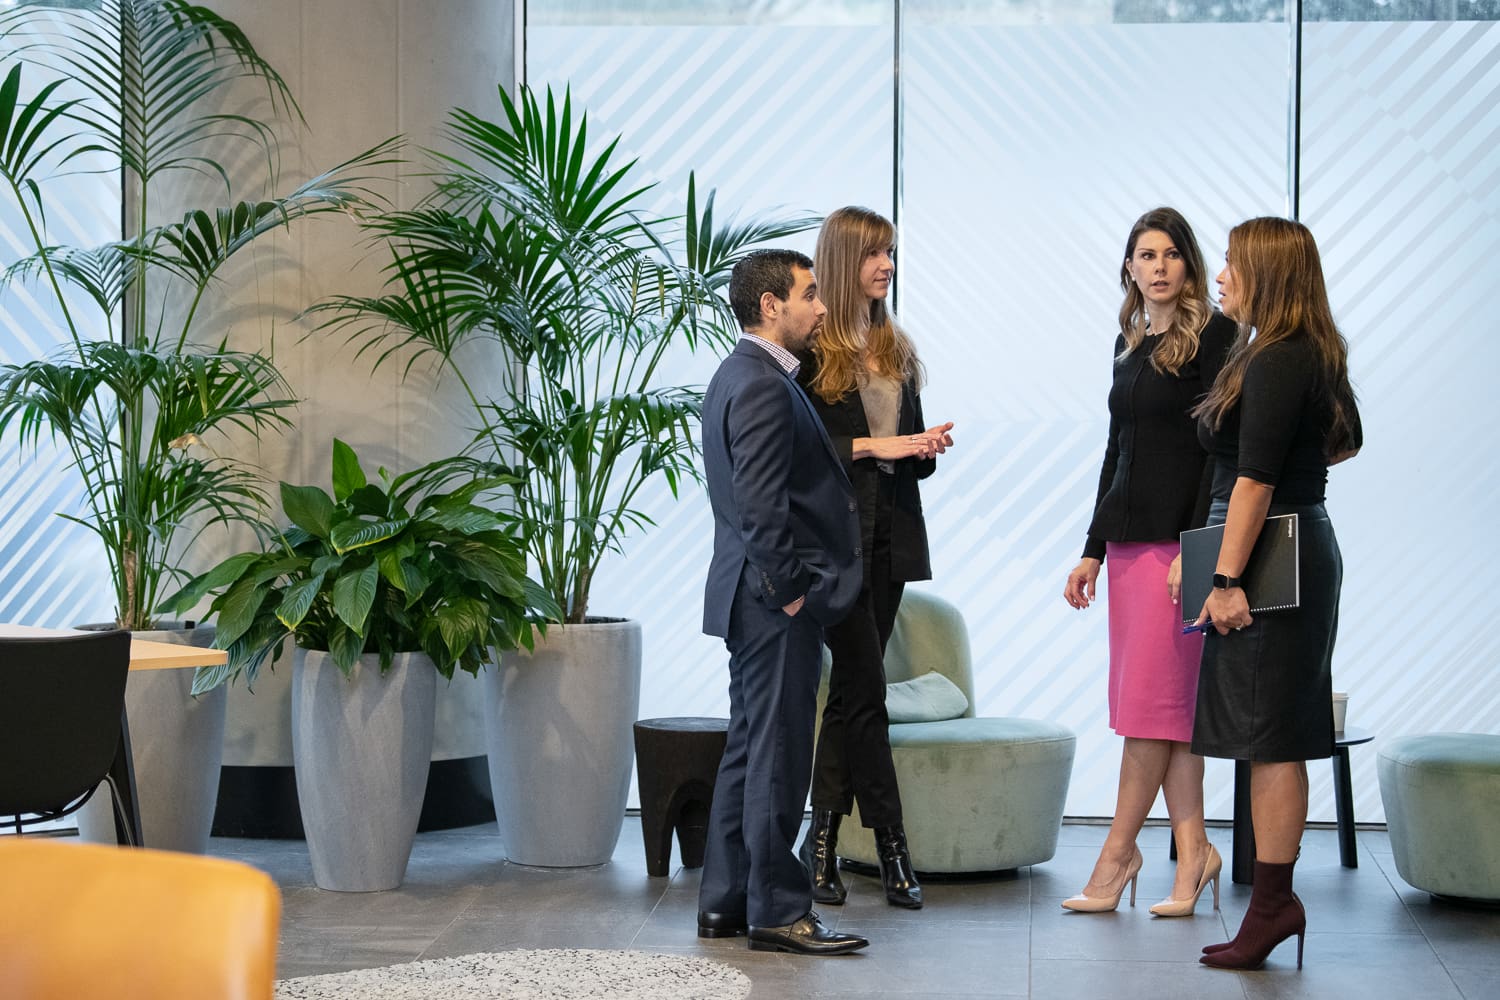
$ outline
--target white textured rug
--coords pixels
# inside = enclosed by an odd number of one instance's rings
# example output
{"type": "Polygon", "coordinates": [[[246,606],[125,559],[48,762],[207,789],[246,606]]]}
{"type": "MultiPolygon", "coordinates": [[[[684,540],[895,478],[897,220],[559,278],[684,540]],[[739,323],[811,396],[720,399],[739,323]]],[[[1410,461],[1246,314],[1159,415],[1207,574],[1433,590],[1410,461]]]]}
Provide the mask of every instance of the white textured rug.
{"type": "Polygon", "coordinates": [[[572,1000],[576,998],[607,998],[625,1000],[743,1000],[752,991],[749,978],[730,966],[700,958],[631,951],[549,949],[481,953],[357,971],[284,980],[276,984],[275,1000],[572,1000]]]}

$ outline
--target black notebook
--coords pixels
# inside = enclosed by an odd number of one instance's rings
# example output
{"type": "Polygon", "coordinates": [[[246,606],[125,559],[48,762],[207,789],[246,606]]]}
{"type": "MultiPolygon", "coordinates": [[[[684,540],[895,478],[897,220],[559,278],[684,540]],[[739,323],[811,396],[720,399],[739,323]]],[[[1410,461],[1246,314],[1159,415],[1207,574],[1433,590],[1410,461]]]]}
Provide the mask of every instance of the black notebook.
{"type": "MultiPolygon", "coordinates": [[[[1298,537],[1299,523],[1297,514],[1268,517],[1240,579],[1252,614],[1298,608],[1300,604],[1300,574],[1298,537]]],[[[1224,524],[1182,532],[1180,536],[1182,563],[1182,613],[1184,626],[1196,621],[1210,592],[1224,532],[1224,524]]]]}

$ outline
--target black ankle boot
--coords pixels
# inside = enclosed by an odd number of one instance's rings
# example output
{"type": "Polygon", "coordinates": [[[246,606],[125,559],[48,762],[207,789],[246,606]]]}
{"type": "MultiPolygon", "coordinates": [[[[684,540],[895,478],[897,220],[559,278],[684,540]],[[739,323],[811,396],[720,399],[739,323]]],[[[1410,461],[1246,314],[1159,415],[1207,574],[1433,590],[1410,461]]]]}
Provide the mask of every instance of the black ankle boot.
{"type": "Polygon", "coordinates": [[[840,878],[835,851],[842,814],[829,810],[813,809],[811,826],[799,850],[799,856],[812,878],[812,900],[827,905],[843,905],[846,899],[847,891],[840,878]]]}
{"type": "Polygon", "coordinates": [[[923,905],[923,895],[912,865],[903,827],[896,825],[874,829],[874,835],[882,882],[887,900],[892,905],[919,910],[923,905]]]}

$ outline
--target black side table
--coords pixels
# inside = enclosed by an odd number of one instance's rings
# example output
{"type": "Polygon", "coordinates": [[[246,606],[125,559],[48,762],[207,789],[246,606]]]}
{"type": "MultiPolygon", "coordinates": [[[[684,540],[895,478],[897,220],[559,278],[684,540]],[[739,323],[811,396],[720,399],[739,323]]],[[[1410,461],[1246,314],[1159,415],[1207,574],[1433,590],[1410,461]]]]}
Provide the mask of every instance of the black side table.
{"type": "MultiPolygon", "coordinates": [[[[1374,738],[1373,733],[1358,727],[1348,726],[1344,731],[1336,732],[1332,762],[1341,866],[1348,868],[1358,868],[1357,843],[1353,808],[1349,748],[1371,742],[1374,738]]],[[[1248,884],[1252,883],[1255,847],[1250,800],[1250,763],[1236,760],[1233,825],[1232,879],[1235,883],[1248,884]]]]}
{"type": "Polygon", "coordinates": [[[687,717],[641,720],[634,723],[634,733],[642,829],[648,873],[652,876],[668,876],[673,830],[677,833],[684,866],[691,868],[702,867],[711,802],[717,773],[726,743],[728,719],[687,717]]]}

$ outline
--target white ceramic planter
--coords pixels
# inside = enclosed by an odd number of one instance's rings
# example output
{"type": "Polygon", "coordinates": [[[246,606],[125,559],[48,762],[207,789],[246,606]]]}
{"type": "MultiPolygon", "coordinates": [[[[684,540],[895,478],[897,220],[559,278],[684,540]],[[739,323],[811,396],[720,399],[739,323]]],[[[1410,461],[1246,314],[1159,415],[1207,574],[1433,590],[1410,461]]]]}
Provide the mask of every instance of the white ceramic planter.
{"type": "Polygon", "coordinates": [[[421,653],[398,654],[388,672],[380,674],[378,655],[363,655],[347,680],[327,653],[297,649],[293,659],[292,736],[298,796],[315,882],[321,888],[350,893],[395,889],[403,881],[418,822],[432,750],[437,672],[430,659],[421,653]]]}
{"type": "Polygon", "coordinates": [[[622,826],[633,757],[633,725],[638,713],[641,669],[641,627],[636,621],[609,621],[550,628],[533,653],[504,653],[497,669],[485,672],[486,695],[484,701],[490,775],[499,830],[507,857],[518,864],[552,867],[596,866],[611,859],[622,826]]]}
{"type": "MultiPolygon", "coordinates": [[[[131,670],[126,685],[126,714],[145,847],[202,854],[207,850],[219,783],[225,725],[226,689],[224,685],[196,698],[191,695],[193,669],[131,670]]],[[[109,796],[97,794],[79,815],[81,837],[95,843],[115,844],[116,836],[109,796]]],[[[212,625],[186,629],[180,627],[132,633],[142,640],[210,647],[216,631],[212,625]]]]}

